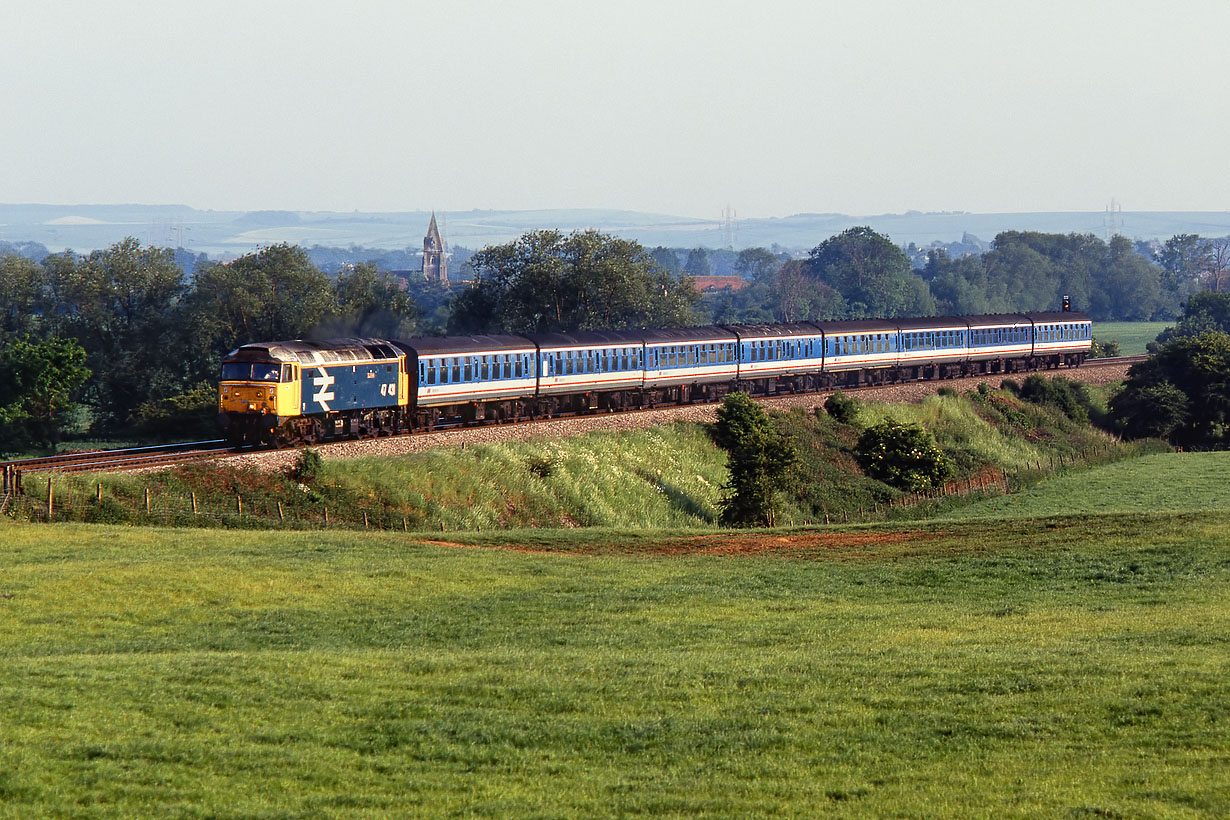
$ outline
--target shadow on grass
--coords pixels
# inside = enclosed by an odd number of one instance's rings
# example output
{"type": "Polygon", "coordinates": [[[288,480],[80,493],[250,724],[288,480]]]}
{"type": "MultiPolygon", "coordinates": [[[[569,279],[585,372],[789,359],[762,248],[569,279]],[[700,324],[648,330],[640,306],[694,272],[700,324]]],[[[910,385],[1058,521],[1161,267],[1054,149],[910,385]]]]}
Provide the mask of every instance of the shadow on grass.
{"type": "Polygon", "coordinates": [[[645,470],[640,470],[636,472],[639,477],[663,493],[673,507],[682,512],[709,524],[715,524],[718,520],[713,513],[702,501],[671,483],[667,482],[645,470]]]}

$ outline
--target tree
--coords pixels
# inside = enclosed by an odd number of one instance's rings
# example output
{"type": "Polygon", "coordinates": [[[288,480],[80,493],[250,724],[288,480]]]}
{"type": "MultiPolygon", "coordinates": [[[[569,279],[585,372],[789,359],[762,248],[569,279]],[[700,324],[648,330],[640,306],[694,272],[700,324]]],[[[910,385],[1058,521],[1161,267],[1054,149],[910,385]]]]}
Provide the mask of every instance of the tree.
{"type": "Polygon", "coordinates": [[[721,523],[732,526],[774,526],[777,498],[794,480],[799,457],[792,443],[784,436],[776,431],[765,411],[744,392],[729,394],[718,409],[713,432],[714,441],[727,452],[730,477],[726,487],[728,492],[722,503],[721,523]]]}
{"type": "Polygon", "coordinates": [[[416,335],[418,328],[418,311],[412,297],[387,274],[382,274],[371,264],[361,263],[339,274],[334,284],[336,303],[333,315],[327,318],[320,329],[321,336],[355,336],[399,339],[416,335]]]}
{"type": "Polygon", "coordinates": [[[1206,263],[1207,249],[1201,237],[1196,234],[1178,234],[1166,240],[1156,258],[1163,270],[1161,285],[1171,303],[1176,307],[1200,289],[1200,283],[1206,263]]]}
{"type": "Polygon", "coordinates": [[[937,445],[933,436],[920,425],[899,423],[889,420],[868,428],[861,434],[855,449],[857,459],[867,475],[899,488],[915,492],[925,490],[943,483],[953,472],[951,461],[937,445]]]}
{"type": "Polygon", "coordinates": [[[1132,366],[1122,390],[1111,397],[1109,405],[1111,418],[1130,436],[1164,435],[1173,443],[1180,446],[1222,449],[1230,443],[1230,334],[1211,331],[1195,336],[1176,337],[1161,347],[1146,361],[1132,366]]]}
{"type": "Polygon", "coordinates": [[[658,246],[650,251],[650,254],[660,269],[668,273],[676,273],[680,271],[678,256],[674,250],[662,246],[658,246]]]}
{"type": "Polygon", "coordinates": [[[458,295],[449,325],[452,332],[501,332],[516,333],[679,326],[695,323],[694,305],[700,300],[689,279],[677,280],[657,266],[652,257],[638,243],[593,231],[575,232],[566,236],[556,230],[533,231],[510,243],[481,250],[470,259],[476,277],[470,288],[458,295]]]}
{"type": "Polygon", "coordinates": [[[179,304],[185,288],[183,274],[169,250],[142,246],[136,239],[130,237],[80,260],[70,253],[50,256],[44,261],[45,280],[57,303],[48,323],[56,335],[75,338],[87,352],[87,365],[93,374],[84,398],[95,411],[95,424],[113,427],[125,424],[131,412],[143,402],[179,391],[183,384],[179,304]]]}
{"type": "Polygon", "coordinates": [[[1126,321],[1146,321],[1155,317],[1163,303],[1161,287],[1160,269],[1136,252],[1131,241],[1120,235],[1115,235],[1107,245],[1104,260],[1095,272],[1093,296],[1090,311],[1093,316],[1126,321]]]}
{"type": "Polygon", "coordinates": [[[0,407],[0,438],[10,446],[23,442],[52,443],[58,440],[65,413],[74,404],[73,396],[91,375],[86,365],[86,351],[73,339],[55,337],[41,341],[32,341],[26,336],[11,341],[0,349],[0,384],[5,385],[5,397],[0,407]]]}
{"type": "Polygon", "coordinates": [[[745,248],[738,252],[733,269],[733,273],[748,281],[771,283],[775,273],[782,267],[784,259],[762,247],[745,248]]]}
{"type": "Polygon", "coordinates": [[[936,301],[936,310],[943,315],[966,315],[1008,311],[1008,307],[1000,293],[996,299],[992,296],[982,259],[974,256],[964,256],[953,260],[943,248],[929,251],[922,276],[929,284],[930,290],[936,301]]]}
{"type": "Polygon", "coordinates": [[[826,240],[811,251],[807,263],[808,272],[815,278],[834,289],[845,301],[850,317],[895,317],[911,315],[931,315],[934,311],[934,302],[925,283],[913,273],[909,259],[891,240],[868,227],[854,227],[826,240]]]}
{"type": "Polygon", "coordinates": [[[702,247],[698,247],[689,252],[688,256],[683,269],[683,274],[692,277],[712,276],[712,269],[707,250],[702,247]]]}
{"type": "Polygon", "coordinates": [[[45,276],[40,265],[24,257],[13,255],[6,255],[0,259],[0,342],[7,338],[28,334],[39,335],[48,318],[45,314],[52,306],[47,303],[45,276]]]}
{"type": "Polygon", "coordinates": [[[190,359],[189,380],[215,380],[222,355],[242,344],[256,341],[307,338],[335,308],[334,292],[327,277],[311,263],[303,249],[283,243],[263,248],[226,264],[212,264],[198,271],[185,302],[184,320],[189,328],[190,343],[186,354],[190,359]]]}
{"type": "Polygon", "coordinates": [[[1216,239],[1209,240],[1206,246],[1203,270],[1208,288],[1215,293],[1220,293],[1230,288],[1230,236],[1216,239]]]}
{"type": "Polygon", "coordinates": [[[1216,293],[1209,291],[1202,291],[1192,295],[1183,307],[1180,320],[1175,327],[1164,330],[1157,339],[1158,344],[1164,344],[1175,338],[1197,336],[1210,331],[1230,333],[1230,293],[1216,293]]]}

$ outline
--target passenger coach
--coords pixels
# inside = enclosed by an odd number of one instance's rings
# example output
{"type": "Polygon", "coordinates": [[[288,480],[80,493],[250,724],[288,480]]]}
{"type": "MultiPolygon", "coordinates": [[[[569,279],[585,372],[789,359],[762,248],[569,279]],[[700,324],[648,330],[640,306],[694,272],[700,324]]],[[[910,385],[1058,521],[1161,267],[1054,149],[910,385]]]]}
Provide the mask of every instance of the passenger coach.
{"type": "Polygon", "coordinates": [[[399,340],[347,339],[255,343],[242,346],[224,357],[219,388],[219,426],[232,442],[282,445],[334,437],[367,436],[485,420],[508,421],[571,412],[607,411],[669,403],[717,400],[736,388],[760,395],[814,391],[835,387],[1023,371],[1081,364],[1090,351],[1093,325],[1087,315],[1062,312],[542,334],[532,336],[480,335],[399,340]]]}

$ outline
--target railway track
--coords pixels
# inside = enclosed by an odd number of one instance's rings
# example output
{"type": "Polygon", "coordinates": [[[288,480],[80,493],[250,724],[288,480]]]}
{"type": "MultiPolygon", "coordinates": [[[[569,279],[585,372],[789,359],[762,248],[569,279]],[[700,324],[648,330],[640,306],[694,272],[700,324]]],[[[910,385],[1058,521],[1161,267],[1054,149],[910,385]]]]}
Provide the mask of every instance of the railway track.
{"type": "Polygon", "coordinates": [[[0,461],[0,471],[3,475],[3,493],[21,493],[21,478],[23,474],[47,472],[105,472],[124,471],[212,459],[244,452],[245,448],[234,448],[223,439],[141,447],[64,453],[51,456],[4,461],[0,461]]]}
{"type": "MultiPolygon", "coordinates": [[[[111,472],[170,466],[248,453],[266,452],[263,448],[233,447],[223,439],[144,447],[59,454],[60,455],[0,462],[0,469],[4,478],[4,493],[19,492],[21,474],[39,472],[111,472]]],[[[1078,369],[1040,372],[1055,375],[1059,373],[1079,378],[1081,372],[1104,367],[1123,367],[1147,360],[1146,355],[1089,360],[1078,369]]],[[[422,430],[400,436],[416,436],[478,429],[484,426],[506,427],[510,425],[481,425],[443,424],[432,430],[422,430]]],[[[605,416],[611,414],[561,414],[547,418],[528,420],[517,425],[535,425],[557,421],[605,416]]],[[[669,409],[671,405],[661,405],[655,408],[631,408],[622,414],[636,414],[669,409]]],[[[884,385],[868,385],[846,391],[883,389],[884,385]]],[[[320,443],[323,444],[345,443],[345,439],[320,443]]],[[[937,387],[946,382],[938,381],[937,387]]]]}

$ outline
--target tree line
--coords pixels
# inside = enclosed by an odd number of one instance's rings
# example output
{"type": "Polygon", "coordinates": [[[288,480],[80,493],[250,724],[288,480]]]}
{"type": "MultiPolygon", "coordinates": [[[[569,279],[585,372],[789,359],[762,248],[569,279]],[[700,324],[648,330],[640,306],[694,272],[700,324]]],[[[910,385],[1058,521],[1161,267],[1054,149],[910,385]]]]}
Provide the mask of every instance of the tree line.
{"type": "Polygon", "coordinates": [[[348,335],[407,336],[420,332],[426,319],[421,306],[445,300],[424,283],[418,300],[371,265],[357,265],[331,279],[310,263],[302,249],[284,244],[270,246],[229,263],[201,263],[189,278],[168,249],[148,247],[131,238],[84,256],[67,251],[37,261],[13,254],[0,258],[0,377],[8,389],[0,399],[0,449],[14,449],[29,443],[53,441],[65,424],[86,424],[96,432],[140,431],[167,415],[168,407],[191,410],[206,431],[212,420],[213,390],[222,355],[243,343],[260,340],[348,335]],[[89,418],[75,420],[71,398],[80,402],[89,418]]]}
{"type": "Polygon", "coordinates": [[[128,239],[84,256],[67,251],[35,259],[15,254],[0,257],[0,374],[8,391],[0,397],[0,440],[52,440],[67,421],[104,433],[131,430],[182,435],[185,414],[207,431],[212,418],[213,388],[222,355],[244,343],[269,339],[539,332],[1044,310],[1057,308],[1063,295],[1099,320],[1174,318],[1190,296],[1230,287],[1224,242],[1182,234],[1165,243],[1155,262],[1139,255],[1127,239],[1015,232],[1000,234],[985,253],[954,258],[935,250],[920,270],[888,237],[857,226],[823,241],[802,258],[763,248],[716,252],[747,285],[739,290],[700,295],[691,280],[711,270],[708,251],[694,248],[681,266],[678,253],[593,231],[536,231],[471,254],[464,267],[467,284],[448,287],[391,276],[370,263],[344,264],[335,276],[326,275],[297,245],[273,244],[225,264],[128,239]],[[78,400],[86,418],[72,417],[78,400]]]}

